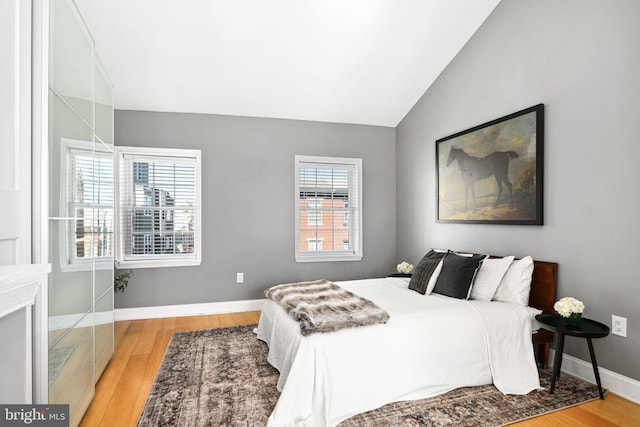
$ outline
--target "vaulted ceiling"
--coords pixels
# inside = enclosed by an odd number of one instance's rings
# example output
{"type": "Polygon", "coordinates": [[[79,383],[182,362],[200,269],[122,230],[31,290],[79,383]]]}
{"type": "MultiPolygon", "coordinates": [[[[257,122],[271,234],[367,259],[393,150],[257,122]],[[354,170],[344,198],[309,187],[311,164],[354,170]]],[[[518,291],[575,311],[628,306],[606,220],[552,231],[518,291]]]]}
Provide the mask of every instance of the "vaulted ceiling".
{"type": "Polygon", "coordinates": [[[95,40],[97,52],[114,83],[114,101],[116,109],[204,113],[375,125],[395,127],[408,112],[494,9],[500,0],[107,0],[75,0],[95,40]]]}

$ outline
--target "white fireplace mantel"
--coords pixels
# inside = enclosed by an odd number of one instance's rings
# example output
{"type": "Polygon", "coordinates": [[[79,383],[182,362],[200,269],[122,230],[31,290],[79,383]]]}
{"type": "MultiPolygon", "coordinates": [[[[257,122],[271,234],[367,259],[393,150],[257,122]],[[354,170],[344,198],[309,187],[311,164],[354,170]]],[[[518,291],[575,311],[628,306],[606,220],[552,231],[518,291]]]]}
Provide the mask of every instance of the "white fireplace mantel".
{"type": "Polygon", "coordinates": [[[32,264],[28,265],[22,265],[0,266],[0,318],[29,305],[33,305],[44,276],[49,273],[51,267],[47,264],[32,264]]]}
{"type": "Polygon", "coordinates": [[[4,403],[16,403],[29,404],[35,401],[39,403],[46,401],[47,344],[46,323],[47,314],[46,295],[43,295],[43,287],[46,292],[46,277],[50,270],[50,264],[30,264],[28,265],[18,265],[0,266],[0,322],[3,326],[1,333],[3,344],[0,353],[2,360],[7,362],[0,367],[0,375],[3,385],[0,391],[0,400],[4,403]]]}

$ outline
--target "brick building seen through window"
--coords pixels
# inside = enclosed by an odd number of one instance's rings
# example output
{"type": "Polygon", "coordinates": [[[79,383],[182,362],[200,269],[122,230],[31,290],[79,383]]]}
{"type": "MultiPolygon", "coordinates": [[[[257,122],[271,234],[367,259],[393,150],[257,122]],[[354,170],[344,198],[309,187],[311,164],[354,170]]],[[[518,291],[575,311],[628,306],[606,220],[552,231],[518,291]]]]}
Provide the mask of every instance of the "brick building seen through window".
{"type": "Polygon", "coordinates": [[[349,251],[349,222],[348,201],[346,195],[326,195],[318,194],[306,195],[302,192],[299,200],[300,206],[300,248],[309,252],[324,251],[349,251]]]}

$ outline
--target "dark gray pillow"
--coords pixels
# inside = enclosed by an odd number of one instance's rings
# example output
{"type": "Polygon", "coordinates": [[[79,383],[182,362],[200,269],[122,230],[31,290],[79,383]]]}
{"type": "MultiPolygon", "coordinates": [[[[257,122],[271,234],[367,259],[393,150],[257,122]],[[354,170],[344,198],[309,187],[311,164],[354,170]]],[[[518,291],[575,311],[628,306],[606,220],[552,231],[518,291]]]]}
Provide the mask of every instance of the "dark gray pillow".
{"type": "Polygon", "coordinates": [[[440,261],[447,252],[437,252],[431,249],[414,268],[408,288],[424,295],[426,291],[429,281],[440,261]]]}
{"type": "Polygon", "coordinates": [[[467,257],[450,252],[444,256],[442,268],[436,282],[433,292],[442,295],[460,299],[468,299],[471,291],[471,287],[476,274],[486,255],[478,255],[467,257]]]}

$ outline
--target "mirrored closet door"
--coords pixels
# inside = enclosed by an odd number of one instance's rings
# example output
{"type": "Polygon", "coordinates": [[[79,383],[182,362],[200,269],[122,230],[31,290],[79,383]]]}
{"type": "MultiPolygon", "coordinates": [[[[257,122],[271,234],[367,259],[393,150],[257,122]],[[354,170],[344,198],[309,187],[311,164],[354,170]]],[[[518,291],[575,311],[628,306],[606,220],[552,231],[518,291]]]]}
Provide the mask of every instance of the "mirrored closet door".
{"type": "Polygon", "coordinates": [[[78,425],[93,396],[95,384],[113,354],[113,120],[112,85],[95,53],[93,40],[72,0],[50,0],[49,57],[49,140],[48,144],[49,182],[48,260],[52,268],[48,283],[49,335],[48,345],[49,369],[49,402],[70,404],[70,425],[78,425]]]}

